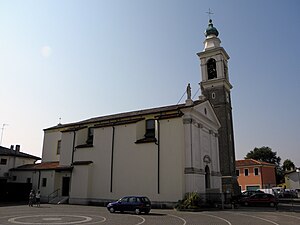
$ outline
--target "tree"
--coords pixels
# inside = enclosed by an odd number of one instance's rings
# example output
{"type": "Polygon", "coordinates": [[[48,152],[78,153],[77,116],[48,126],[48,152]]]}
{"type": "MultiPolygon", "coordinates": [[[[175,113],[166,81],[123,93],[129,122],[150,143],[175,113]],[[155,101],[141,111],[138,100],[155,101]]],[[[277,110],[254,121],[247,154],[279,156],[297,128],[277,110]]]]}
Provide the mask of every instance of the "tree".
{"type": "Polygon", "coordinates": [[[286,159],[283,163],[282,170],[283,168],[283,172],[284,171],[294,170],[295,169],[295,165],[294,164],[290,159],[286,159]]]}
{"type": "Polygon", "coordinates": [[[279,167],[280,165],[281,158],[279,156],[275,156],[277,155],[277,152],[273,152],[271,148],[263,146],[264,147],[256,148],[256,147],[246,155],[245,159],[253,159],[265,162],[270,163],[276,164],[276,167],[279,167]]]}

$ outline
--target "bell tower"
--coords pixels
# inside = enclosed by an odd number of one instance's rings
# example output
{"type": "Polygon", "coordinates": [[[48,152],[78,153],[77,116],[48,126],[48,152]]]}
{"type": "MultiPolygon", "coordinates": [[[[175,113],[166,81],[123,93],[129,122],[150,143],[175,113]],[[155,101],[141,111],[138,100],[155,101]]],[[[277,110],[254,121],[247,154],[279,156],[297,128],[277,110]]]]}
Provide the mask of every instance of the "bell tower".
{"type": "Polygon", "coordinates": [[[204,41],[204,50],[196,55],[199,55],[200,60],[202,79],[200,84],[202,95],[198,98],[203,99],[208,99],[212,105],[221,124],[221,127],[218,132],[219,138],[219,150],[220,168],[222,176],[222,191],[229,193],[237,193],[239,189],[236,174],[235,159],[234,138],[231,101],[231,93],[232,85],[230,84],[228,72],[228,64],[229,56],[223,47],[220,46],[221,41],[218,37],[219,33],[217,29],[213,26],[211,18],[205,33],[206,38],[204,41]]]}

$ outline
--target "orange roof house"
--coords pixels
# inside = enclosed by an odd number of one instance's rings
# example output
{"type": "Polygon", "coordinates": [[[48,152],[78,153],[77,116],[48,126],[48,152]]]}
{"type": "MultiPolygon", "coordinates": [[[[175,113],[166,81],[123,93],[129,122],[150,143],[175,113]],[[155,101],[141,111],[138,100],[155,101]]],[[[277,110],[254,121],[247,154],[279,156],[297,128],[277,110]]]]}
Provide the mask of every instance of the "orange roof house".
{"type": "Polygon", "coordinates": [[[274,164],[264,162],[255,160],[253,159],[246,159],[242,160],[237,160],[236,163],[236,174],[238,178],[238,182],[242,191],[249,190],[263,189],[275,187],[276,186],[276,182],[275,169],[276,165],[274,164]]]}

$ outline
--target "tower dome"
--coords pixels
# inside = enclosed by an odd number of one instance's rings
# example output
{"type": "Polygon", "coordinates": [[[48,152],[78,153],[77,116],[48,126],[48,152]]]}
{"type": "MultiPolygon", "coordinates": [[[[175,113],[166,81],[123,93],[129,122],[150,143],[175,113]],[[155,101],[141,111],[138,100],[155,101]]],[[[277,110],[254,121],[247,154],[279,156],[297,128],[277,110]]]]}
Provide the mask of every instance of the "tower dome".
{"type": "Polygon", "coordinates": [[[209,23],[207,29],[205,31],[205,36],[208,37],[210,35],[215,35],[217,37],[219,34],[218,30],[213,26],[212,21],[210,18],[209,23]]]}

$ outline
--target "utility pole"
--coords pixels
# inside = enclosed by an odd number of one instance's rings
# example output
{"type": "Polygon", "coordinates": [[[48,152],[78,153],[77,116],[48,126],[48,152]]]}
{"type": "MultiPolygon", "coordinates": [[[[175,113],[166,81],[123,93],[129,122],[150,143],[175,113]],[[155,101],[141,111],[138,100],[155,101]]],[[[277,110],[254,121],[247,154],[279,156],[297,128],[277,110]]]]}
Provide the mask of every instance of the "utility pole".
{"type": "Polygon", "coordinates": [[[0,146],[2,145],[2,142],[5,125],[6,126],[9,124],[3,124],[1,129],[1,133],[0,146]]]}

